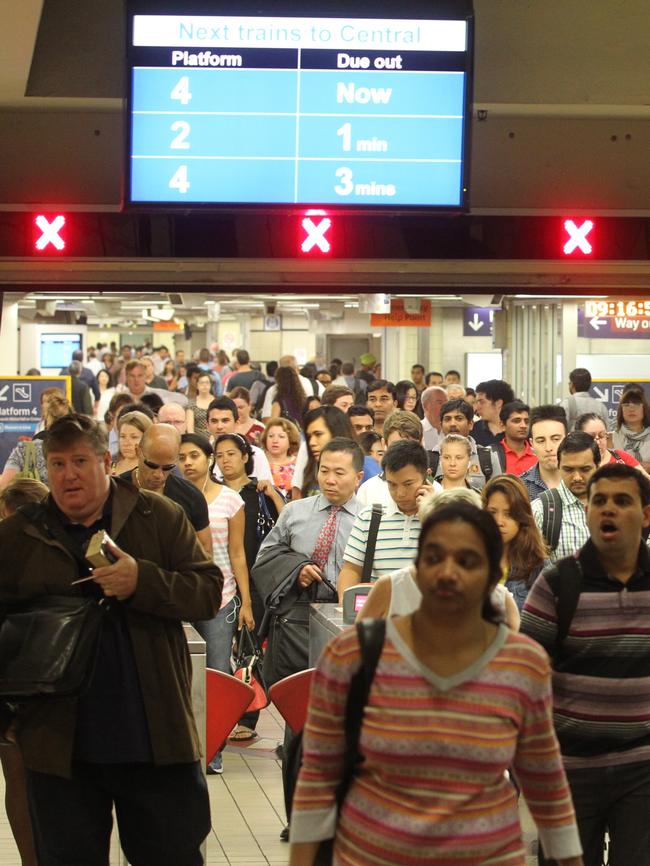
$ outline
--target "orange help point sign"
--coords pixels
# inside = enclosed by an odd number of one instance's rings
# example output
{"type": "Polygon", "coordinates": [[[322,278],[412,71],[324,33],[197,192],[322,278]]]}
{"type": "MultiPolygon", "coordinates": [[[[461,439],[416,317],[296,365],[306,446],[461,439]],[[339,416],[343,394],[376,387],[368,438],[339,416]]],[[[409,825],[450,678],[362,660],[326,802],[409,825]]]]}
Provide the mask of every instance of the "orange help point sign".
{"type": "Polygon", "coordinates": [[[398,327],[408,326],[419,327],[427,327],[431,325],[431,302],[428,300],[421,300],[419,312],[415,313],[407,312],[405,308],[404,300],[400,299],[391,299],[391,311],[387,314],[371,314],[370,321],[371,327],[389,327],[393,326],[398,327]]]}

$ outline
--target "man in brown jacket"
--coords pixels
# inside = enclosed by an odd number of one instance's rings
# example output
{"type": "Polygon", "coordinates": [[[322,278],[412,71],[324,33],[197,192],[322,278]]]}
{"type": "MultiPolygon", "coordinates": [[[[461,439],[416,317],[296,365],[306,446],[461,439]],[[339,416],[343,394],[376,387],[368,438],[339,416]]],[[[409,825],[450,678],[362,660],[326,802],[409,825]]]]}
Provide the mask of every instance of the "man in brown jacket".
{"type": "Polygon", "coordinates": [[[106,435],[94,420],[73,414],[51,426],[44,447],[52,492],[40,509],[28,514],[20,511],[0,524],[0,606],[24,601],[44,594],[69,595],[82,592],[104,597],[107,608],[94,672],[87,690],[77,699],[45,699],[21,708],[8,734],[19,742],[27,770],[27,785],[39,861],[42,866],[105,866],[108,860],[112,808],[115,807],[122,845],[131,866],[198,866],[203,863],[200,846],[210,829],[208,793],[199,760],[199,741],[190,702],[191,666],[181,621],[212,618],[220,607],[222,577],[218,567],[207,558],[179,505],[110,477],[111,461],[106,435]],[[100,529],[110,533],[114,563],[94,570],[91,579],[74,584],[87,573],[68,549],[77,549],[81,563],[90,537],[100,529]]]}

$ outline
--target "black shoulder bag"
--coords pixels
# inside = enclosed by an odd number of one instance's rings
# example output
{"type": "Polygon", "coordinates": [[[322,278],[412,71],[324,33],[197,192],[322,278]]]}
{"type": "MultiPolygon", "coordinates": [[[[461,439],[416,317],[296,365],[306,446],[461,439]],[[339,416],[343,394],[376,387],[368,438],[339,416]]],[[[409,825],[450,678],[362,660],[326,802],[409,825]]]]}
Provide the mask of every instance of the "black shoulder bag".
{"type": "MultiPolygon", "coordinates": [[[[104,599],[80,595],[44,595],[5,608],[0,627],[0,700],[11,703],[20,703],[34,698],[51,697],[73,697],[82,693],[89,683],[93,673],[105,608],[104,599]]],[[[48,514],[46,520],[39,505],[20,508],[24,516],[62,544],[74,558],[82,576],[90,573],[89,564],[76,548],[61,525],[48,514]]]]}
{"type": "MultiPolygon", "coordinates": [[[[336,802],[339,815],[352,782],[363,760],[359,753],[358,746],[364,715],[376,669],[382,650],[385,638],[385,619],[359,621],[356,625],[361,653],[361,667],[351,679],[345,711],[345,726],[346,742],[343,775],[336,792],[336,802]]],[[[287,766],[283,768],[283,779],[285,783],[285,807],[290,822],[293,795],[302,759],[302,732],[291,741],[288,754],[285,760],[287,766]]],[[[314,866],[332,866],[334,838],[320,841],[314,860],[314,866]]]]}

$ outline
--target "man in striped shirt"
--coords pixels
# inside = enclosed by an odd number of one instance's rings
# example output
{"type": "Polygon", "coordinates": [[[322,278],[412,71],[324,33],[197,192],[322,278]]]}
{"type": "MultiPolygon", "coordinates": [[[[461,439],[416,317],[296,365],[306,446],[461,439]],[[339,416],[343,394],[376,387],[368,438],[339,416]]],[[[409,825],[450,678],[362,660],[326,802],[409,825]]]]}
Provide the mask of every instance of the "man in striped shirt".
{"type": "Polygon", "coordinates": [[[650,866],[650,567],[650,554],[642,539],[642,529],[650,524],[650,482],[633,468],[620,464],[609,464],[596,471],[589,480],[587,518],[590,537],[580,551],[540,575],[531,589],[522,614],[521,631],[538,641],[553,657],[554,722],[574,801],[584,854],[584,866],[601,866],[605,830],[610,835],[609,863],[650,866]],[[578,602],[570,621],[559,635],[560,612],[573,609],[566,599],[567,581],[574,585],[572,599],[578,602]]]}
{"type": "MultiPolygon", "coordinates": [[[[390,506],[383,505],[383,515],[379,526],[371,574],[373,580],[411,564],[415,558],[420,530],[420,524],[417,514],[419,497],[434,490],[428,478],[428,460],[426,450],[419,444],[410,440],[400,440],[391,445],[386,452],[382,461],[382,467],[391,499],[390,506]]],[[[362,508],[356,518],[349,537],[343,557],[344,561],[337,583],[340,598],[346,588],[361,582],[373,506],[362,508]]]]}

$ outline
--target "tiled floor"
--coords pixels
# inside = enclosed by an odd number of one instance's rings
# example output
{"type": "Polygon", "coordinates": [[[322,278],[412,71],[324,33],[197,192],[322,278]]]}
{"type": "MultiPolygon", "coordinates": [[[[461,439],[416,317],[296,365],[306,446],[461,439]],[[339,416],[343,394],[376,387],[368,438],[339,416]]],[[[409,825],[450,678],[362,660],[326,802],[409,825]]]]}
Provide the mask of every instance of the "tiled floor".
{"type": "MultiPolygon", "coordinates": [[[[288,857],[288,845],[280,841],[279,834],[284,824],[284,811],[279,763],[275,757],[274,749],[283,736],[283,727],[278,715],[272,708],[263,712],[258,727],[259,738],[244,747],[228,746],[224,754],[224,775],[208,777],[212,814],[212,831],[207,841],[207,866],[230,864],[234,866],[286,866],[288,857]]],[[[0,866],[21,866],[3,808],[0,808],[0,866]]],[[[535,833],[526,811],[522,815],[527,843],[533,839],[535,833]]],[[[114,866],[123,866],[116,838],[114,838],[110,864],[114,866]]],[[[0,799],[4,802],[4,783],[0,776],[0,799]]],[[[529,857],[527,866],[535,866],[536,858],[529,857]]]]}

